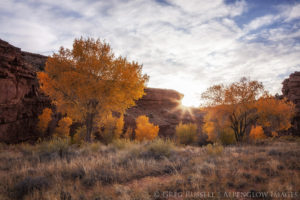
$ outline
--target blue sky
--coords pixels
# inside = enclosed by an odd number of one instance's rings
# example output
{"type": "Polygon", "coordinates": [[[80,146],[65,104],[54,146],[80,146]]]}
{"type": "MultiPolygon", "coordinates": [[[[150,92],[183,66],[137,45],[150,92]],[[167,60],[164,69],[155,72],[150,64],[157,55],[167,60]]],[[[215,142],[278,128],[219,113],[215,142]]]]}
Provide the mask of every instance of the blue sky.
{"type": "Polygon", "coordinates": [[[263,82],[266,88],[273,94],[281,92],[281,82],[291,73],[300,69],[300,0],[214,0],[206,1],[194,0],[116,0],[104,1],[88,0],[84,1],[74,0],[57,1],[53,0],[0,0],[0,38],[27,51],[50,55],[58,50],[60,46],[71,48],[74,38],[82,36],[105,39],[112,47],[116,55],[121,55],[143,64],[143,71],[150,76],[149,87],[153,87],[174,89],[186,95],[183,103],[196,106],[200,104],[200,94],[208,87],[214,84],[227,83],[238,80],[243,76],[263,82]]]}

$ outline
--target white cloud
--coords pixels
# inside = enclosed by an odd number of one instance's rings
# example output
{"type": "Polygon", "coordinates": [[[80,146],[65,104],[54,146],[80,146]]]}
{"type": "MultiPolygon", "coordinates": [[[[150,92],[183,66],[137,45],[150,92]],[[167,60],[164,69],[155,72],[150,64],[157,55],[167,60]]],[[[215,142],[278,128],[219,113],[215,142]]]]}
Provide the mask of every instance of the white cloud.
{"type": "Polygon", "coordinates": [[[264,16],[257,18],[252,21],[245,27],[246,31],[250,31],[255,30],[261,27],[272,24],[273,22],[280,18],[278,17],[280,16],[269,15],[265,15],[267,16],[264,16]]]}
{"type": "MultiPolygon", "coordinates": [[[[87,1],[66,0],[62,1],[45,0],[39,1],[32,0],[22,1],[15,1],[1,0],[0,5],[0,37],[25,50],[49,55],[53,51],[58,50],[59,46],[71,47],[73,38],[83,36],[100,37],[110,43],[116,54],[126,56],[131,60],[135,60],[144,65],[143,71],[150,75],[149,87],[155,87],[176,89],[195,101],[199,98],[200,93],[212,84],[237,80],[242,76],[249,76],[265,83],[266,87],[274,93],[280,91],[282,78],[277,76],[299,69],[299,43],[295,38],[299,37],[299,31],[290,31],[288,27],[273,28],[265,30],[264,27],[282,19],[286,21],[297,18],[297,5],[281,11],[279,15],[267,14],[252,21],[241,29],[236,23],[234,18],[242,14],[249,9],[245,1],[238,1],[232,4],[225,4],[222,0],[210,1],[197,1],[169,0],[168,5],[146,0],[120,1],[122,0],[102,1],[91,0],[87,1]],[[267,43],[255,41],[259,38],[263,38],[267,43]]],[[[294,23],[294,29],[297,29],[297,23],[294,23]]]]}
{"type": "Polygon", "coordinates": [[[298,4],[292,7],[289,8],[291,9],[286,9],[290,12],[287,13],[288,17],[287,16],[287,21],[291,21],[297,19],[299,19],[300,17],[300,3],[298,3],[298,4]]]}

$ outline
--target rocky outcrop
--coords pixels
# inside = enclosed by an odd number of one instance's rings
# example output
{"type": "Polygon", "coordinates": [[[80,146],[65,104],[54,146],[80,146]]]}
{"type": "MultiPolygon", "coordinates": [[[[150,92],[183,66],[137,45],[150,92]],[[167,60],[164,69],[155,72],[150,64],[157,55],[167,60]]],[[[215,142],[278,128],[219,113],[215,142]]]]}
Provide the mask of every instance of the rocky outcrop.
{"type": "Polygon", "coordinates": [[[174,90],[161,89],[155,88],[148,88],[144,90],[146,94],[139,100],[136,102],[136,106],[132,107],[126,111],[125,118],[125,130],[129,127],[133,129],[136,127],[135,120],[138,116],[142,115],[146,115],[149,119],[150,122],[156,125],[159,125],[159,135],[163,136],[172,137],[175,132],[175,128],[180,122],[187,123],[197,123],[199,128],[202,126],[203,120],[203,113],[199,109],[183,107],[181,102],[183,95],[178,92],[174,90]]]}
{"type": "Polygon", "coordinates": [[[283,85],[282,92],[284,97],[286,97],[286,98],[294,103],[296,107],[295,108],[296,114],[293,120],[293,126],[291,131],[295,134],[300,136],[300,72],[293,72],[289,77],[289,78],[284,80],[283,85]]]}
{"type": "Polygon", "coordinates": [[[30,64],[31,67],[33,67],[33,70],[42,71],[43,71],[45,67],[45,63],[46,63],[48,57],[38,54],[36,54],[28,52],[23,52],[22,50],[21,54],[25,61],[30,64]]]}
{"type": "Polygon", "coordinates": [[[23,52],[19,49],[0,39],[0,142],[13,143],[28,140],[33,140],[39,137],[35,127],[37,123],[37,117],[42,111],[44,107],[50,106],[50,102],[48,98],[42,95],[39,91],[38,82],[36,76],[36,67],[39,65],[44,65],[46,58],[45,56],[40,56],[35,57],[34,54],[30,54],[23,52]],[[36,65],[32,63],[37,63],[36,65]]]}

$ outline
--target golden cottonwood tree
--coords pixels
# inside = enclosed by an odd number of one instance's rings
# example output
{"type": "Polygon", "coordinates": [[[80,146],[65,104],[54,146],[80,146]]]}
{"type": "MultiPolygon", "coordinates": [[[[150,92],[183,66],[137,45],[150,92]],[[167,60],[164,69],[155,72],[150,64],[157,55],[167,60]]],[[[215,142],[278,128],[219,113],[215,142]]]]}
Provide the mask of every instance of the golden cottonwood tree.
{"type": "Polygon", "coordinates": [[[142,66],[135,62],[130,62],[125,58],[120,56],[116,58],[111,50],[110,45],[102,41],[89,38],[85,39],[81,38],[74,41],[72,50],[61,47],[58,53],[54,53],[46,62],[45,72],[38,73],[39,82],[42,90],[51,97],[52,101],[56,105],[59,112],[65,114],[73,120],[85,124],[86,128],[85,140],[90,142],[93,128],[96,119],[100,119],[108,113],[114,111],[123,113],[126,109],[135,104],[135,101],[143,96],[145,84],[148,80],[148,76],[142,74],[142,66]]]}
{"type": "Polygon", "coordinates": [[[233,131],[237,142],[242,141],[245,135],[247,130],[250,130],[251,126],[255,125],[268,126],[273,130],[279,131],[288,129],[291,126],[290,121],[293,115],[293,103],[288,103],[284,100],[278,100],[270,96],[264,89],[263,84],[256,81],[251,81],[246,78],[242,78],[239,82],[235,82],[227,86],[221,85],[217,85],[210,87],[207,91],[202,94],[202,98],[207,101],[207,106],[205,109],[207,112],[205,119],[204,131],[208,134],[209,139],[213,140],[218,137],[220,137],[221,132],[230,127],[233,131]]]}
{"type": "Polygon", "coordinates": [[[275,133],[282,130],[288,130],[291,126],[291,120],[293,117],[295,113],[295,105],[291,102],[289,102],[285,99],[276,99],[273,97],[269,95],[264,95],[256,102],[255,106],[257,110],[257,113],[259,116],[257,123],[264,127],[266,127],[276,135],[275,133]]]}
{"type": "Polygon", "coordinates": [[[135,136],[136,140],[140,141],[147,140],[152,140],[157,137],[159,130],[159,126],[156,126],[149,122],[149,118],[143,114],[136,119],[136,126],[137,126],[135,130],[135,136]]]}

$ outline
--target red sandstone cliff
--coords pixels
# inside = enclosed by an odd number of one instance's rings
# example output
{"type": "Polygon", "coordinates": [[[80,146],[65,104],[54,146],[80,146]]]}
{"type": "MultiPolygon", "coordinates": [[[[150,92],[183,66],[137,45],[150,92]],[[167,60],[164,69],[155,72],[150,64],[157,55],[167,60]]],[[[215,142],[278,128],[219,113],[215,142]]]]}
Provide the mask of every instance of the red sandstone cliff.
{"type": "Polygon", "coordinates": [[[154,123],[155,125],[159,125],[159,135],[164,136],[173,136],[175,132],[175,128],[180,122],[187,123],[197,123],[199,128],[202,126],[203,120],[203,113],[198,110],[200,109],[192,108],[186,108],[181,106],[181,100],[184,96],[178,92],[174,90],[161,89],[155,88],[146,88],[145,91],[146,95],[136,102],[136,106],[130,108],[126,111],[125,118],[125,130],[129,126],[134,129],[136,127],[135,122],[136,118],[141,115],[145,115],[149,117],[150,122],[154,123]]]}
{"type": "MultiPolygon", "coordinates": [[[[38,82],[36,77],[35,66],[32,65],[29,58],[25,60],[26,53],[2,40],[0,40],[0,142],[14,143],[31,139],[35,139],[39,136],[35,129],[37,121],[37,117],[41,112],[43,108],[50,105],[50,101],[39,92],[38,87],[38,82]]],[[[44,62],[45,64],[46,57],[39,55],[39,62],[44,62]]],[[[35,57],[32,55],[32,59],[35,57]]]]}
{"type": "Polygon", "coordinates": [[[291,101],[296,105],[296,115],[293,120],[293,126],[292,130],[294,134],[299,135],[300,135],[300,72],[293,72],[289,77],[289,78],[284,80],[283,85],[282,92],[284,97],[285,97],[291,101]]]}

